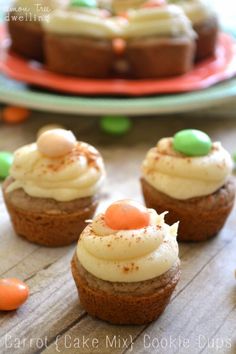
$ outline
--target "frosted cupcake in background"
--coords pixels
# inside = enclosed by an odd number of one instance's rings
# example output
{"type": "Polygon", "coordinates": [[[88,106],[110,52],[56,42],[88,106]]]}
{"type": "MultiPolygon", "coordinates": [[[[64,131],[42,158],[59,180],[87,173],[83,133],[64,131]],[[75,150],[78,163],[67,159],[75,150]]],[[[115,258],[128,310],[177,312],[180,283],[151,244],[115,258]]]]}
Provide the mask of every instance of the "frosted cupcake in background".
{"type": "Polygon", "coordinates": [[[42,25],[47,19],[51,11],[57,8],[60,8],[64,6],[68,0],[17,0],[12,3],[7,16],[7,20],[8,28],[11,39],[11,47],[13,51],[29,59],[33,59],[42,62],[44,59],[43,43],[44,33],[42,25]]]}
{"type": "Polygon", "coordinates": [[[158,215],[153,209],[148,209],[136,202],[129,200],[121,200],[110,205],[104,214],[99,214],[81,233],[75,254],[72,260],[72,272],[78,291],[81,304],[90,315],[114,324],[144,324],[152,321],[159,317],[167,305],[179,279],[180,275],[178,251],[178,245],[176,240],[178,223],[170,226],[164,222],[165,213],[158,215]]]}
{"type": "Polygon", "coordinates": [[[184,130],[177,133],[174,137],[164,138],[159,141],[155,147],[149,150],[142,164],[142,175],[141,182],[144,197],[147,207],[154,208],[158,213],[168,210],[169,212],[166,217],[167,223],[172,223],[178,220],[180,224],[178,236],[178,240],[185,241],[203,241],[216,235],[223,226],[233,207],[235,195],[235,187],[234,182],[231,176],[233,167],[233,163],[230,155],[222,146],[220,142],[216,142],[212,143],[208,135],[203,132],[196,130],[184,130]]]}
{"type": "Polygon", "coordinates": [[[88,6],[86,6],[86,0],[83,6],[81,1],[76,5],[69,5],[63,9],[59,9],[51,13],[48,21],[43,24],[45,32],[45,47],[46,65],[51,70],[63,74],[83,77],[102,78],[109,77],[113,70],[114,58],[115,54],[113,48],[113,39],[119,36],[120,30],[118,23],[113,19],[106,17],[110,14],[106,10],[98,9],[96,1],[90,1],[88,6]]]}
{"type": "Polygon", "coordinates": [[[127,25],[122,27],[122,36],[126,43],[126,56],[130,69],[130,73],[133,77],[140,78],[146,78],[169,77],[177,75],[182,75],[192,69],[195,52],[195,33],[192,28],[191,24],[181,8],[174,5],[162,5],[164,6],[142,8],[134,10],[129,10],[127,14],[127,25]]]}
{"type": "Polygon", "coordinates": [[[105,176],[105,171],[102,157],[96,149],[87,143],[77,141],[72,132],[61,129],[47,131],[38,137],[37,142],[20,148],[15,152],[13,164],[10,171],[10,175],[3,184],[3,192],[5,201],[15,232],[29,241],[43,245],[52,247],[68,245],[77,239],[85,226],[85,220],[90,219],[93,215],[98,204],[98,194],[105,176]]]}
{"type": "Polygon", "coordinates": [[[212,5],[211,1],[203,0],[172,0],[168,1],[174,3],[181,7],[184,11],[186,15],[192,23],[193,28],[197,35],[196,40],[196,59],[201,60],[209,57],[214,56],[216,49],[219,29],[219,25],[216,13],[212,5]]]}

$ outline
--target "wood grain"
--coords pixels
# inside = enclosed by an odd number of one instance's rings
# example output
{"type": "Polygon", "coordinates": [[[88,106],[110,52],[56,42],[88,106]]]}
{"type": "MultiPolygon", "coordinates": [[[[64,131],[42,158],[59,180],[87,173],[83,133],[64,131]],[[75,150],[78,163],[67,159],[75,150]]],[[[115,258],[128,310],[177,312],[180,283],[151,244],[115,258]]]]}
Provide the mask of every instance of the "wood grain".
{"type": "MultiPolygon", "coordinates": [[[[236,327],[236,282],[234,278],[236,242],[236,222],[234,210],[226,225],[218,237],[206,243],[180,245],[180,254],[182,262],[182,276],[169,306],[159,320],[148,326],[112,326],[106,323],[92,318],[81,308],[70,271],[70,260],[74,251],[75,245],[58,249],[50,249],[33,245],[14,235],[3,201],[0,197],[0,276],[9,277],[18,277],[26,281],[31,290],[31,295],[27,303],[16,312],[0,313],[0,353],[34,353],[38,352],[49,353],[127,353],[202,353],[206,354],[221,353],[235,353],[236,327]]],[[[222,140],[223,144],[232,152],[236,149],[235,135],[236,121],[215,116],[212,112],[202,112],[198,114],[169,116],[157,118],[145,117],[133,119],[133,130],[125,136],[117,137],[107,136],[98,129],[98,119],[55,115],[45,115],[35,112],[30,120],[21,125],[14,126],[0,125],[0,150],[12,150],[35,139],[36,132],[42,125],[50,123],[59,123],[75,131],[80,140],[88,141],[100,149],[107,165],[107,182],[103,192],[103,199],[98,211],[104,209],[113,199],[131,198],[142,200],[139,183],[140,164],[149,147],[153,146],[160,137],[172,135],[176,130],[191,127],[205,130],[216,140],[222,140]]]]}

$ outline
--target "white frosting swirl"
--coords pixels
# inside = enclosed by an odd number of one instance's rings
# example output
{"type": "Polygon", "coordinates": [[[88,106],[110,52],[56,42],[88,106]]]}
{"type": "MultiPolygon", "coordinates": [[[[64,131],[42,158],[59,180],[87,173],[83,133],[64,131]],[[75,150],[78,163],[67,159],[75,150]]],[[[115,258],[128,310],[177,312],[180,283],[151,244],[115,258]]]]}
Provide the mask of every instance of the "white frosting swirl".
{"type": "Polygon", "coordinates": [[[120,32],[120,29],[117,22],[109,18],[104,18],[96,12],[92,10],[84,12],[73,11],[54,10],[50,15],[48,21],[43,23],[43,25],[46,31],[54,33],[63,34],[75,35],[86,36],[97,38],[113,38],[119,36],[120,32]]]}
{"type": "Polygon", "coordinates": [[[219,142],[214,142],[211,150],[208,155],[199,157],[188,157],[182,154],[175,152],[172,147],[172,138],[164,138],[160,140],[155,148],[150,149],[145,158],[142,165],[142,174],[144,179],[157,190],[175,199],[184,200],[191,198],[204,196],[212,194],[225,184],[233,169],[233,163],[230,155],[222,146],[219,142]]]}
{"type": "Polygon", "coordinates": [[[126,12],[129,9],[133,8],[137,8],[142,5],[145,1],[146,0],[113,0],[111,4],[111,7],[113,11],[117,14],[121,14],[126,12]]]}
{"type": "Polygon", "coordinates": [[[169,270],[178,258],[178,245],[176,240],[178,223],[171,226],[165,224],[164,217],[165,213],[159,215],[152,209],[148,209],[150,216],[150,222],[148,226],[141,229],[133,230],[114,230],[106,226],[103,214],[98,215],[92,223],[85,228],[80,237],[77,248],[77,256],[79,261],[86,270],[98,278],[103,280],[115,282],[134,282],[147,280],[159,276],[169,270]]]}
{"type": "Polygon", "coordinates": [[[169,36],[173,37],[186,35],[191,38],[195,36],[195,33],[192,28],[191,24],[189,20],[186,16],[181,8],[174,5],[169,5],[161,7],[153,8],[145,8],[134,10],[128,11],[128,23],[123,29],[123,37],[128,39],[143,36],[158,36],[160,37],[169,36]]]}
{"type": "Polygon", "coordinates": [[[181,0],[177,2],[177,3],[184,11],[187,16],[194,25],[202,22],[208,19],[213,16],[215,16],[215,13],[209,1],[197,0],[193,0],[187,1],[181,0]]]}
{"type": "Polygon", "coordinates": [[[36,143],[24,146],[16,151],[14,155],[14,161],[10,171],[10,175],[15,180],[7,187],[7,192],[22,188],[29,195],[33,197],[46,198],[52,198],[55,200],[65,202],[80,198],[92,196],[97,192],[100,187],[105,176],[105,171],[103,161],[101,156],[95,148],[85,143],[78,142],[70,153],[60,158],[49,158],[43,155],[38,151],[36,143]]]}

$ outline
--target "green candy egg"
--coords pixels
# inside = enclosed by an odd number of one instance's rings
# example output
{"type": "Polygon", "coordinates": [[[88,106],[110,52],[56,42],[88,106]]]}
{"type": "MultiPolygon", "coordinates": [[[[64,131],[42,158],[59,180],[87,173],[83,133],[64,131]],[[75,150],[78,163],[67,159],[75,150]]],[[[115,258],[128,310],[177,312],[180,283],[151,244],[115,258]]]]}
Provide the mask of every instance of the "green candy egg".
{"type": "Polygon", "coordinates": [[[2,151],[4,152],[0,152],[0,178],[3,179],[5,178],[9,175],[9,171],[13,161],[13,154],[12,154],[8,152],[2,151]]]}
{"type": "Polygon", "coordinates": [[[73,7],[81,7],[92,8],[96,8],[97,6],[97,4],[96,0],[71,0],[70,5],[73,7]]]}
{"type": "Polygon", "coordinates": [[[110,116],[105,116],[101,118],[100,122],[100,126],[103,131],[109,134],[117,135],[121,135],[127,133],[130,129],[132,124],[129,118],[125,116],[116,116],[108,115],[110,116]]]}
{"type": "Polygon", "coordinates": [[[212,147],[212,142],[209,136],[205,133],[199,130],[191,129],[187,129],[177,132],[174,136],[173,140],[173,144],[174,150],[175,150],[184,154],[188,156],[203,156],[207,155],[210,151],[212,147]]]}

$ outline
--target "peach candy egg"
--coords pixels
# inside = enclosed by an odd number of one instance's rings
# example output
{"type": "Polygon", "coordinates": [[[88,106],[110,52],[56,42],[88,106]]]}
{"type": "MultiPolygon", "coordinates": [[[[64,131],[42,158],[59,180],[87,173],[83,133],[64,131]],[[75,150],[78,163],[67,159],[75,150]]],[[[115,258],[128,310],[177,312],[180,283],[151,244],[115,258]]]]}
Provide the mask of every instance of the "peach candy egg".
{"type": "Polygon", "coordinates": [[[46,156],[50,158],[55,158],[64,156],[71,152],[76,143],[76,139],[74,135],[71,131],[62,129],[52,129],[54,130],[49,130],[40,135],[37,141],[37,144],[39,152],[46,156]]]}

